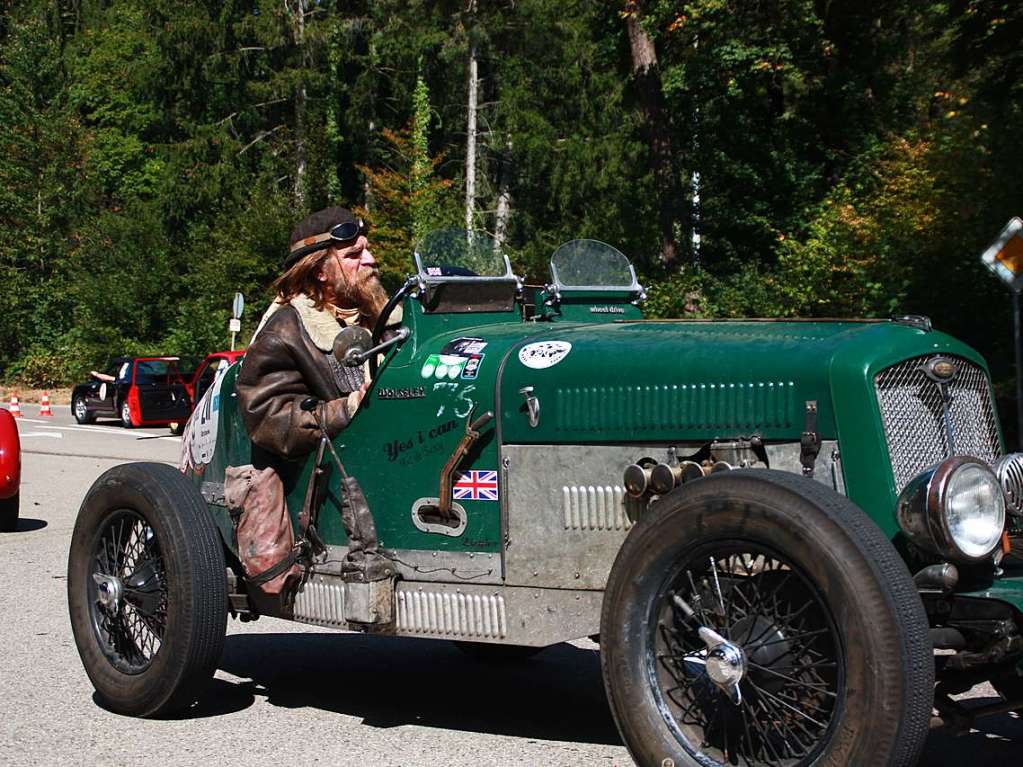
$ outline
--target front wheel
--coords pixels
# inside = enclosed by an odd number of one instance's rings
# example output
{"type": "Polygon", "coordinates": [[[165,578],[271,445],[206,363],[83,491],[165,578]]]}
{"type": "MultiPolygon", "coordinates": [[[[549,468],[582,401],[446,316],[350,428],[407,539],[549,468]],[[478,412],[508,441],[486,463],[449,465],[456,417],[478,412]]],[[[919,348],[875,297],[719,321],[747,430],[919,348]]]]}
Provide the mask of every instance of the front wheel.
{"type": "Polygon", "coordinates": [[[95,419],[95,414],[89,411],[86,401],[83,396],[79,396],[74,399],[72,406],[72,411],[78,424],[87,424],[92,423],[95,419]]]}
{"type": "Polygon", "coordinates": [[[201,497],[182,474],[165,464],[137,463],[112,467],[95,482],[83,502],[72,537],[68,569],[68,600],[73,633],[85,669],[104,704],[119,714],[152,717],[168,714],[191,705],[214,673],[222,651],[227,617],[226,568],[221,539],[201,497]]]}
{"type": "Polygon", "coordinates": [[[759,470],[722,473],[692,483],[658,501],[638,522],[617,556],[605,594],[601,626],[601,660],[609,701],[624,741],[639,765],[686,765],[731,764],[797,767],[819,764],[913,765],[927,736],[933,696],[933,662],[926,615],[903,562],[875,524],[852,503],[819,484],[791,474],[759,470]]]}

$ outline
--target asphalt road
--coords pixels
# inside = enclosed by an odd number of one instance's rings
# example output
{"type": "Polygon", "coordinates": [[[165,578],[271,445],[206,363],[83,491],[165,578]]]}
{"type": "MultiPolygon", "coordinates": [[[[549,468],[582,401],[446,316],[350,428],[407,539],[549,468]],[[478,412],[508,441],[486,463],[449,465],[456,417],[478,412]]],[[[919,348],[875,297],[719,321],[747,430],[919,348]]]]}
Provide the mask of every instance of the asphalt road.
{"type": "MultiPolygon", "coordinates": [[[[630,765],[603,696],[597,652],[591,642],[557,646],[520,665],[496,667],[474,663],[443,641],[374,638],[316,629],[267,618],[248,624],[229,622],[225,652],[215,681],[197,706],[178,719],[156,721],[136,720],[109,713],[98,704],[78,658],[67,617],[65,574],[68,548],[76,512],[90,484],[104,469],[129,460],[176,461],[180,441],[165,429],[125,430],[112,421],[86,427],[75,425],[67,407],[55,407],[56,418],[38,418],[38,407],[25,406],[19,426],[23,449],[22,521],[17,532],[0,536],[0,765],[265,765],[273,763],[426,767],[630,765]]],[[[932,733],[922,765],[929,767],[1003,767],[1023,762],[1023,718],[1013,713],[981,720],[980,728],[961,738],[932,733]]],[[[972,695],[979,704],[994,694],[991,688],[977,688],[972,695]]]]}

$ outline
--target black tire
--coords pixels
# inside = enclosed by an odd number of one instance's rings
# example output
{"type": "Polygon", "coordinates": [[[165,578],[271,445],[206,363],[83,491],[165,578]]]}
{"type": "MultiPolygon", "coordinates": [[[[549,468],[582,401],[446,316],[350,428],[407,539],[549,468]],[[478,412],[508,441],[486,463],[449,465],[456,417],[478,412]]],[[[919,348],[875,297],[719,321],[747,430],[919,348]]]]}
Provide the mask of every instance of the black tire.
{"type": "Polygon", "coordinates": [[[926,615],[905,565],[879,529],[858,507],[819,483],[782,471],[751,470],[720,473],[691,483],[653,504],[632,530],[615,561],[605,594],[601,625],[601,660],[607,695],[621,735],[638,765],[763,764],[914,765],[927,736],[933,699],[934,665],[926,615]],[[744,700],[737,705],[709,679],[708,645],[694,639],[699,624],[709,626],[741,647],[745,673],[738,687],[744,700]]]}
{"type": "Polygon", "coordinates": [[[88,410],[87,404],[84,397],[79,396],[74,398],[72,405],[72,412],[76,420],[80,424],[89,424],[95,422],[95,413],[88,410]]]}
{"type": "Polygon", "coordinates": [[[121,403],[119,415],[121,422],[124,427],[129,429],[134,427],[131,417],[130,408],[127,399],[121,403]]]}
{"type": "Polygon", "coordinates": [[[185,426],[186,421],[184,420],[171,423],[169,429],[172,435],[179,436],[183,434],[185,426]]]}
{"type": "Polygon", "coordinates": [[[0,499],[0,532],[15,532],[18,526],[20,500],[20,494],[16,493],[9,498],[0,499]]]}
{"type": "Polygon", "coordinates": [[[499,664],[518,663],[530,659],[547,648],[519,645],[482,643],[483,642],[452,641],[452,644],[468,657],[478,662],[490,664],[499,664]]]}
{"type": "Polygon", "coordinates": [[[136,463],[117,466],[104,473],[90,489],[80,509],[73,533],[68,566],[68,600],[73,633],[85,669],[103,703],[117,713],[150,718],[165,715],[191,706],[214,674],[222,652],[228,611],[225,560],[220,536],[200,495],[182,474],[166,464],[136,463]],[[117,592],[123,596],[113,606],[100,603],[117,592]]]}

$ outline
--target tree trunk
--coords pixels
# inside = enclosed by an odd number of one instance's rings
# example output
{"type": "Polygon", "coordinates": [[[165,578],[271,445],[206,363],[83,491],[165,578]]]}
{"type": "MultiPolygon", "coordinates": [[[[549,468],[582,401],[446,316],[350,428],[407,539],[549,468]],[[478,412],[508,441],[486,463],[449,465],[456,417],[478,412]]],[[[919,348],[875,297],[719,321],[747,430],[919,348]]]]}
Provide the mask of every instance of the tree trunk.
{"type": "Polygon", "coordinates": [[[670,119],[665,104],[655,49],[652,40],[640,23],[638,2],[631,1],[626,4],[625,20],[630,43],[633,75],[648,132],[658,200],[661,247],[660,257],[663,264],[670,267],[676,265],[678,260],[678,248],[676,238],[677,212],[681,202],[680,190],[674,163],[670,119]]]}
{"type": "Polygon", "coordinates": [[[509,178],[511,165],[509,161],[512,148],[512,142],[510,137],[506,144],[506,149],[500,167],[500,180],[495,219],[495,239],[498,245],[503,245],[507,238],[508,224],[511,212],[510,185],[509,178]]]}
{"type": "Polygon", "coordinates": [[[468,107],[467,130],[465,219],[467,232],[473,230],[476,183],[476,152],[477,130],[478,80],[478,73],[475,44],[470,44],[468,86],[468,107]]]}
{"type": "Polygon", "coordinates": [[[478,86],[478,66],[476,54],[476,47],[471,27],[474,23],[477,6],[476,0],[470,0],[467,9],[470,22],[469,39],[468,96],[467,119],[466,176],[465,222],[466,230],[471,232],[474,228],[474,220],[476,187],[478,86]]]}
{"type": "MultiPolygon", "coordinates": [[[[305,183],[307,166],[305,140],[305,116],[307,96],[306,87],[303,79],[298,86],[295,96],[295,156],[294,201],[297,209],[304,210],[306,205],[305,183]]],[[[300,65],[303,75],[308,64],[305,43],[305,0],[296,0],[294,15],[294,29],[295,43],[298,49],[300,65]]]]}

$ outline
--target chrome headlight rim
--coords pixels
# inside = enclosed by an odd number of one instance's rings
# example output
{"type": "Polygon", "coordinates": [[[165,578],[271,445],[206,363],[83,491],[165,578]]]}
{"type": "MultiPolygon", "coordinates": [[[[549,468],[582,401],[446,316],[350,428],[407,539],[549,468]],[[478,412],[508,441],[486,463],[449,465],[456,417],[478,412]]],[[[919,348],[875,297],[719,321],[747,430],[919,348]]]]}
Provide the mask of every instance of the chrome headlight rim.
{"type": "Polygon", "coordinates": [[[963,550],[957,542],[949,524],[948,505],[948,489],[954,475],[966,466],[976,466],[989,476],[998,493],[1001,503],[1002,531],[1005,524],[1006,506],[1003,489],[996,474],[986,462],[971,456],[957,456],[947,459],[923,472],[908,484],[900,494],[897,506],[897,519],[903,530],[912,541],[922,548],[952,561],[975,563],[987,560],[999,549],[1001,533],[995,537],[991,546],[981,554],[972,554],[963,550]]]}

